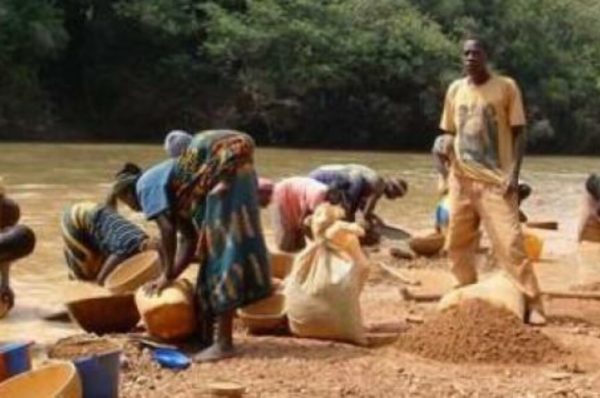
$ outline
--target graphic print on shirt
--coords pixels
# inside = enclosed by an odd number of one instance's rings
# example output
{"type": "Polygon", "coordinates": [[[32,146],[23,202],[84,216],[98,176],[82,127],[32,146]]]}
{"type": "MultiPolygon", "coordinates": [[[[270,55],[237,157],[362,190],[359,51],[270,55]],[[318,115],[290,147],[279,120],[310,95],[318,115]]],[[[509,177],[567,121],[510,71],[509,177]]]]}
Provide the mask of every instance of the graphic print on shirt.
{"type": "Polygon", "coordinates": [[[469,105],[460,105],[458,111],[458,119],[459,151],[462,161],[466,163],[477,163],[488,169],[496,169],[500,167],[498,157],[498,127],[496,119],[496,114],[493,106],[489,104],[485,105],[473,104],[469,105]]]}

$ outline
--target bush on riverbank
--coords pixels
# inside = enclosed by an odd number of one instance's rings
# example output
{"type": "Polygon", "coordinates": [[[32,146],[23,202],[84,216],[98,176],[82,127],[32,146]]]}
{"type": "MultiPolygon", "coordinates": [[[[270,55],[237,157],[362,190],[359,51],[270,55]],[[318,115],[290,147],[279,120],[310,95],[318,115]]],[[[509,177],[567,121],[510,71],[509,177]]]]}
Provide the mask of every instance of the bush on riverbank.
{"type": "Polygon", "coordinates": [[[518,79],[528,107],[530,148],[537,151],[590,152],[600,148],[600,28],[597,23],[600,7],[594,0],[334,0],[327,1],[235,0],[114,0],[110,1],[72,0],[40,3],[32,0],[0,0],[0,70],[0,132],[0,137],[15,139],[15,130],[33,138],[80,138],[141,140],[162,137],[166,128],[179,127],[194,129],[217,126],[232,126],[251,132],[261,144],[337,147],[427,149],[436,131],[443,95],[449,81],[460,73],[460,41],[466,32],[475,32],[489,43],[495,68],[518,79]]]}

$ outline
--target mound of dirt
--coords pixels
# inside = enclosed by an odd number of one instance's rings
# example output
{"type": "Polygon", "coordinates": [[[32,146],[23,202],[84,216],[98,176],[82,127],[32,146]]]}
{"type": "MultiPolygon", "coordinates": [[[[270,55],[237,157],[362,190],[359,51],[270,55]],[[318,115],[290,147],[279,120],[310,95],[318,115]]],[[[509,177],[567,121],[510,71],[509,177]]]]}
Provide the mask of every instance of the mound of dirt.
{"type": "Polygon", "coordinates": [[[458,306],[451,308],[432,319],[401,336],[397,344],[401,350],[439,361],[458,363],[468,363],[472,362],[534,364],[553,362],[566,353],[548,337],[539,331],[526,326],[514,315],[506,310],[480,300],[468,300],[458,306]]]}
{"type": "Polygon", "coordinates": [[[107,338],[99,338],[88,335],[78,335],[59,340],[48,349],[48,356],[49,358],[70,360],[87,356],[96,355],[114,351],[120,349],[119,345],[107,338]]]}

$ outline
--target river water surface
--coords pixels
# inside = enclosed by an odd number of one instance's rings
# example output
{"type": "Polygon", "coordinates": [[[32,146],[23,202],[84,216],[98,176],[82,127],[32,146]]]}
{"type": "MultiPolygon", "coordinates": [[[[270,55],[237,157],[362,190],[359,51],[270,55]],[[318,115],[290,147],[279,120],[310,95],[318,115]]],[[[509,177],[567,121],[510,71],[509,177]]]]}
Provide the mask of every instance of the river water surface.
{"type": "MultiPolygon", "coordinates": [[[[76,201],[87,200],[99,201],[104,198],[113,175],[124,162],[133,161],[145,168],[165,158],[160,145],[92,144],[0,144],[2,149],[0,160],[0,175],[4,178],[7,194],[20,203],[22,212],[21,222],[33,228],[37,236],[37,246],[33,255],[15,264],[12,269],[12,286],[16,293],[16,305],[8,316],[0,321],[0,340],[29,338],[44,343],[77,330],[74,326],[41,321],[39,317],[64,301],[79,294],[77,285],[67,280],[67,271],[62,255],[59,221],[63,208],[76,201]]],[[[584,157],[530,157],[525,160],[523,178],[533,186],[533,193],[523,207],[531,220],[556,220],[561,224],[558,232],[537,232],[545,238],[544,261],[537,265],[545,287],[563,287],[577,281],[575,258],[575,235],[584,181],[587,173],[600,170],[600,159],[584,157]]],[[[404,198],[393,203],[382,199],[379,213],[388,220],[412,230],[431,229],[433,221],[432,215],[436,200],[436,181],[429,155],[422,154],[304,150],[267,148],[258,150],[256,162],[259,175],[274,178],[305,174],[319,165],[329,163],[356,162],[368,165],[385,175],[399,175],[409,182],[409,194],[404,198]]],[[[128,217],[150,228],[151,233],[155,233],[153,226],[145,223],[140,215],[124,212],[128,217]]],[[[269,230],[269,220],[265,217],[265,230],[269,230]]]]}

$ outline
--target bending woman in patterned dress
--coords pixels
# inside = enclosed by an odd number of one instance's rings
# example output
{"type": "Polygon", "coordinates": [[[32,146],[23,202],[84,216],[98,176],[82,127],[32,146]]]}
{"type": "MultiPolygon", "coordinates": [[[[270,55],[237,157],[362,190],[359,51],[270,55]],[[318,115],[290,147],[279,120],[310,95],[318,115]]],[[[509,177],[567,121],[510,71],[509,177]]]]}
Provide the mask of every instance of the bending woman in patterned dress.
{"type": "Polygon", "coordinates": [[[260,223],[256,176],[253,163],[254,143],[251,137],[241,132],[225,130],[199,132],[181,156],[158,164],[143,173],[122,173],[119,178],[130,181],[116,193],[120,199],[134,209],[142,210],[147,218],[156,221],[160,231],[162,247],[163,274],[148,287],[153,292],[160,291],[184,271],[196,255],[201,262],[196,287],[201,321],[200,336],[203,350],[193,358],[198,362],[217,360],[233,355],[232,326],[234,310],[266,297],[271,293],[270,270],[267,251],[260,223]],[[177,231],[182,235],[178,248],[177,231]],[[217,327],[213,337],[215,318],[217,327]]]}

